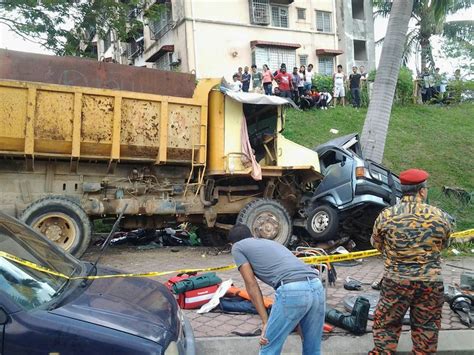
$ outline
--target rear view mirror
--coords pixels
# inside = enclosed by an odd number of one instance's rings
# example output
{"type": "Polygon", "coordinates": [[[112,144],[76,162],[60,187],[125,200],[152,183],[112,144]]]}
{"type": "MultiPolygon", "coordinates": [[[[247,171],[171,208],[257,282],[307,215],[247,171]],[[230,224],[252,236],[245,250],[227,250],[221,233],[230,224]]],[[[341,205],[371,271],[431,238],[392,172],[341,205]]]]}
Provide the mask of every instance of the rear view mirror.
{"type": "Polygon", "coordinates": [[[3,325],[7,323],[9,318],[8,315],[4,309],[0,307],[0,325],[3,325]]]}

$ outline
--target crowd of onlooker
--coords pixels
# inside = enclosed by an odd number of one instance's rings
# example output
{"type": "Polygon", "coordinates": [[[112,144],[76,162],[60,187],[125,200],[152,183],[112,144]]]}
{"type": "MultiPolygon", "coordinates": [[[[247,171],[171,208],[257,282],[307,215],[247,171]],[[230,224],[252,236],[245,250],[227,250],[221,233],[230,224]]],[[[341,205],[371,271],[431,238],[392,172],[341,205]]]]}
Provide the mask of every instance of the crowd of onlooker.
{"type": "MultiPolygon", "coordinates": [[[[240,67],[233,76],[233,80],[229,88],[234,91],[251,92],[278,96],[291,99],[303,110],[314,108],[326,109],[330,107],[335,107],[339,104],[345,107],[346,101],[346,90],[350,89],[350,98],[352,106],[356,108],[361,107],[361,88],[365,87],[370,98],[371,85],[367,85],[368,75],[364,66],[353,66],[350,75],[344,73],[342,65],[337,65],[337,70],[332,76],[332,82],[316,87],[314,83],[319,81],[314,79],[313,65],[294,67],[290,73],[287,69],[286,64],[282,63],[279,69],[272,71],[265,63],[259,71],[256,65],[240,67]]],[[[450,97],[449,92],[447,92],[448,82],[446,75],[441,73],[439,67],[432,71],[426,67],[418,77],[417,82],[419,86],[423,103],[448,102],[450,97]]],[[[450,83],[461,80],[460,70],[457,69],[450,83]]]]}
{"type": "Polygon", "coordinates": [[[313,83],[313,78],[315,74],[312,63],[307,66],[294,67],[291,73],[287,71],[286,64],[283,63],[278,70],[272,72],[268,66],[264,64],[261,71],[258,70],[256,65],[242,67],[239,67],[237,71],[233,76],[233,81],[231,84],[231,90],[236,91],[261,93],[267,95],[273,95],[292,99],[303,110],[314,108],[327,109],[331,103],[336,107],[338,100],[343,107],[345,104],[345,88],[347,82],[352,94],[352,103],[354,107],[360,107],[360,90],[361,80],[367,80],[367,74],[363,65],[359,68],[354,66],[348,78],[343,71],[342,65],[338,65],[337,70],[333,75],[333,83],[334,89],[331,94],[326,87],[317,88],[313,83]]]}

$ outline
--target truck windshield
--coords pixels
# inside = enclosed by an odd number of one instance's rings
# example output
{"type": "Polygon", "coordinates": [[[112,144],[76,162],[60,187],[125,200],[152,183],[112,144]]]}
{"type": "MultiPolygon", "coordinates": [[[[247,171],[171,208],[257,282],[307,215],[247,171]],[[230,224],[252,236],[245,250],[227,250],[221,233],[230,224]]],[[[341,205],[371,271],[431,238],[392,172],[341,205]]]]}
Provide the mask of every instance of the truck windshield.
{"type": "MultiPolygon", "coordinates": [[[[81,272],[82,267],[79,262],[60,250],[45,238],[11,218],[0,215],[0,251],[7,253],[68,276],[75,276],[81,272]]],[[[36,270],[0,256],[0,290],[7,295],[16,303],[26,309],[32,309],[49,302],[65,288],[68,279],[36,270]]]]}

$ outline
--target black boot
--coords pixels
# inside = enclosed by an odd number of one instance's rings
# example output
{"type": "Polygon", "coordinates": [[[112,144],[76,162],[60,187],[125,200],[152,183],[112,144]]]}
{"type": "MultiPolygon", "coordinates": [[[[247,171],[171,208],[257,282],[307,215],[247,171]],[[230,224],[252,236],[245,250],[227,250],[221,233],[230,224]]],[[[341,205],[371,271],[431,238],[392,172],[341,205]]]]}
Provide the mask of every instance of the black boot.
{"type": "Polygon", "coordinates": [[[358,297],[355,302],[354,306],[350,315],[349,314],[345,314],[335,309],[330,309],[326,311],[325,320],[329,323],[340,327],[347,330],[356,335],[361,335],[366,332],[368,316],[370,307],[370,303],[366,298],[362,297],[358,297]]]}

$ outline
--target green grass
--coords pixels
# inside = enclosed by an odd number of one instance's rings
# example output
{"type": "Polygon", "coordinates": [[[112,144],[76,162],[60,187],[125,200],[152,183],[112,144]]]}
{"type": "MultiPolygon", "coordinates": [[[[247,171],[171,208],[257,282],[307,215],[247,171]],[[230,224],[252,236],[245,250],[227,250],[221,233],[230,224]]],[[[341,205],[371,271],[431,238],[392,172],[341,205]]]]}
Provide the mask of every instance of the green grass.
{"type": "Polygon", "coordinates": [[[441,254],[442,254],[443,257],[447,258],[451,258],[461,256],[470,256],[474,255],[474,242],[470,241],[472,242],[460,243],[452,243],[448,248],[443,250],[441,254]]]}
{"type": "MultiPolygon", "coordinates": [[[[415,167],[427,170],[431,175],[430,182],[430,203],[441,207],[457,219],[457,231],[474,227],[474,201],[465,205],[455,198],[446,197],[442,192],[442,186],[459,187],[474,193],[474,105],[469,103],[448,107],[413,105],[393,108],[386,145],[383,164],[397,173],[405,169],[415,167]]],[[[305,111],[288,110],[286,126],[284,134],[289,139],[311,148],[339,136],[355,132],[361,133],[367,109],[356,110],[351,107],[338,107],[334,109],[305,111]],[[330,133],[331,128],[339,130],[337,135],[330,133]]]]}

